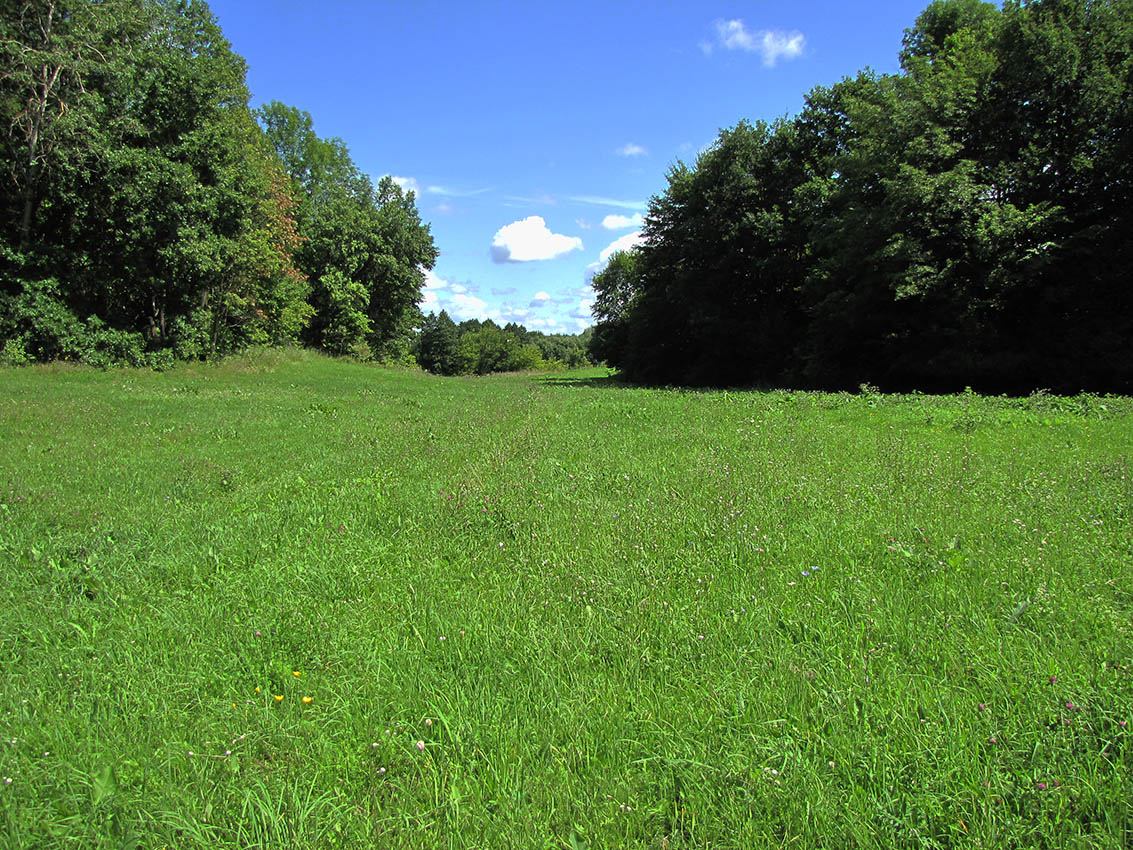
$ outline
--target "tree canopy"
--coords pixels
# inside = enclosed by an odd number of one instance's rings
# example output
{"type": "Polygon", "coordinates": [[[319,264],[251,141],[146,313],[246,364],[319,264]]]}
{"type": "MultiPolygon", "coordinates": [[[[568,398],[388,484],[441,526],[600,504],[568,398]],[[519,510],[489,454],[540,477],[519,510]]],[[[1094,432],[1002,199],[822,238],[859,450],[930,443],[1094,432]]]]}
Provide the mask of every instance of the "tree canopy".
{"type": "Polygon", "coordinates": [[[772,124],[739,122],[691,165],[679,164],[669,171],[667,190],[651,201],[642,246],[595,278],[597,300],[593,352],[638,381],[691,384],[786,384],[850,388],[864,382],[896,388],[1081,389],[1133,390],[1133,299],[1126,281],[1131,238],[1130,187],[1133,83],[1133,4],[1128,0],[1040,0],[1007,3],[1002,9],[976,0],[935,0],[905,34],[899,75],[864,73],[812,91],[798,116],[772,124]]]}
{"type": "Polygon", "coordinates": [[[0,0],[0,113],[7,178],[0,199],[0,344],[6,361],[61,358],[93,362],[166,362],[175,357],[200,357],[253,345],[304,342],[338,354],[364,347],[377,356],[407,356],[423,274],[435,262],[436,250],[413,199],[387,178],[375,186],[355,167],[343,142],[316,138],[309,115],[272,103],[257,116],[250,108],[243,60],[231,51],[206,3],[168,0],[0,0]]]}

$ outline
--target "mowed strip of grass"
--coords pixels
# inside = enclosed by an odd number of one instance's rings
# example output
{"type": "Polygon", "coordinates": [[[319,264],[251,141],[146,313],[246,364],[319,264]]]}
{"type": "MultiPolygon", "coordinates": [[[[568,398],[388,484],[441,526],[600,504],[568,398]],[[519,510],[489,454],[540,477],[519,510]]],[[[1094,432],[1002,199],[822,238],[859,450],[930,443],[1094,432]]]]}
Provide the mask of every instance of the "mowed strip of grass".
{"type": "Polygon", "coordinates": [[[452,380],[270,351],[222,364],[159,373],[41,368],[0,372],[0,846],[171,847],[1128,847],[1133,833],[1133,539],[1131,533],[1133,407],[1128,399],[935,397],[621,389],[594,372],[452,380]]]}

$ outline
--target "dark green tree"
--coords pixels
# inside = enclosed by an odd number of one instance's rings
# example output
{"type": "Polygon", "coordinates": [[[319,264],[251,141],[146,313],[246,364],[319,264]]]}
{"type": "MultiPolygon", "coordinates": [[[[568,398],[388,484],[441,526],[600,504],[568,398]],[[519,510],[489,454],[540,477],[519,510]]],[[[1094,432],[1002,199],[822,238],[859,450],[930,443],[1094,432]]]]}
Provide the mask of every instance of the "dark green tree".
{"type": "MultiPolygon", "coordinates": [[[[90,328],[95,347],[123,333],[115,346],[201,353],[254,342],[292,339],[304,320],[305,282],[290,264],[288,195],[249,111],[243,61],[232,53],[205,3],[114,0],[99,3],[8,0],[0,56],[0,93],[14,192],[3,197],[11,228],[0,231],[5,333],[33,339],[36,318],[19,305],[42,302],[50,291],[62,309],[90,328]]],[[[92,358],[81,343],[41,355],[92,358]]]]}
{"type": "Polygon", "coordinates": [[[604,362],[613,368],[622,368],[626,361],[631,307],[640,290],[638,270],[638,254],[633,250],[616,252],[609,260],[605,268],[594,275],[591,283],[595,296],[592,314],[596,322],[595,329],[589,341],[589,354],[595,361],[604,362]]]}
{"type": "Polygon", "coordinates": [[[457,327],[444,309],[438,314],[430,313],[424,320],[418,337],[416,357],[419,365],[427,371],[442,375],[453,375],[458,373],[457,349],[458,343],[457,327]]]}
{"type": "Polygon", "coordinates": [[[797,289],[802,277],[805,238],[796,223],[795,189],[814,165],[808,151],[799,149],[800,135],[784,121],[776,125],[742,123],[721,133],[713,147],[699,156],[694,169],[681,164],[670,170],[667,192],[652,200],[644,229],[646,243],[638,248],[637,271],[640,292],[632,301],[623,368],[630,376],[644,381],[702,384],[748,384],[777,380],[789,363],[800,312],[797,289]]]}

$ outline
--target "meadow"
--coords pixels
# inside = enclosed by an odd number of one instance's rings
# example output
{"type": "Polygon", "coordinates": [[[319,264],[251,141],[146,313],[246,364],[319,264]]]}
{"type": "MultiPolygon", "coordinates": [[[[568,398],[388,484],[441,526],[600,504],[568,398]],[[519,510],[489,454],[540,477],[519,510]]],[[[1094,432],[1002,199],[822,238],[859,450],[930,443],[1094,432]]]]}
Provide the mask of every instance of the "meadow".
{"type": "Polygon", "coordinates": [[[270,352],[160,373],[47,366],[0,371],[0,847],[291,848],[1128,848],[1133,845],[1133,399],[1035,394],[1027,398],[638,389],[619,386],[603,370],[448,379],[296,353],[270,352]]]}

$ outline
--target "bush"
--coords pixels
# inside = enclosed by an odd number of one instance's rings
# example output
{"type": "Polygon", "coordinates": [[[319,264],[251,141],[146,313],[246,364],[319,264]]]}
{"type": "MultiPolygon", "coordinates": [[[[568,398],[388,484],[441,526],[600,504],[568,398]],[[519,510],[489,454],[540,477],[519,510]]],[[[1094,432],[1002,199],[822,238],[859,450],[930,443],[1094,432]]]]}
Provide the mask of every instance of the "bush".
{"type": "Polygon", "coordinates": [[[59,282],[53,278],[20,281],[21,290],[17,295],[7,298],[0,308],[0,335],[7,339],[20,338],[26,356],[33,360],[48,361],[59,359],[79,359],[86,331],[82,323],[61,300],[59,282]]]}
{"type": "Polygon", "coordinates": [[[95,315],[81,321],[62,300],[60,283],[54,278],[21,281],[22,291],[0,303],[0,338],[4,338],[3,363],[62,360],[87,364],[100,368],[123,364],[138,366],[146,363],[142,334],[111,328],[95,315]]]}
{"type": "Polygon", "coordinates": [[[199,308],[186,316],[177,316],[171,324],[171,336],[176,357],[185,360],[193,360],[206,359],[212,349],[211,330],[213,319],[211,311],[206,308],[199,308]]]}
{"type": "Polygon", "coordinates": [[[5,366],[19,366],[26,365],[32,362],[25,349],[23,339],[18,337],[5,340],[3,347],[0,351],[0,365],[5,366]]]}

